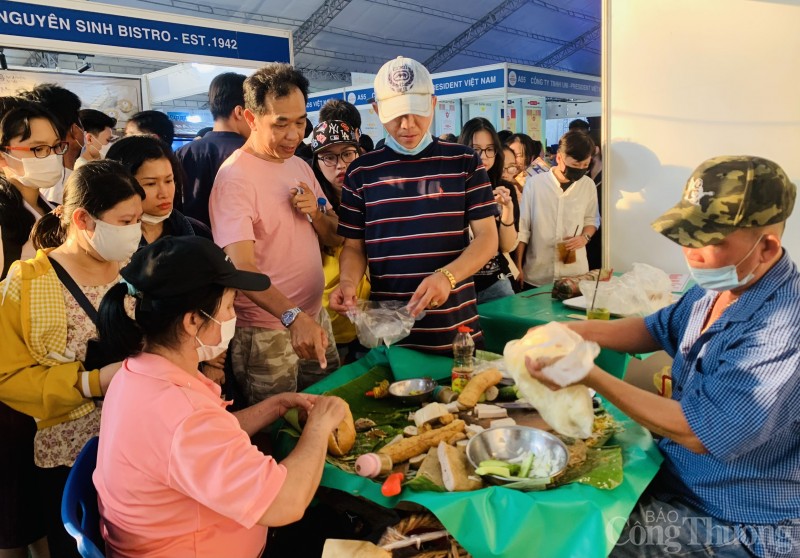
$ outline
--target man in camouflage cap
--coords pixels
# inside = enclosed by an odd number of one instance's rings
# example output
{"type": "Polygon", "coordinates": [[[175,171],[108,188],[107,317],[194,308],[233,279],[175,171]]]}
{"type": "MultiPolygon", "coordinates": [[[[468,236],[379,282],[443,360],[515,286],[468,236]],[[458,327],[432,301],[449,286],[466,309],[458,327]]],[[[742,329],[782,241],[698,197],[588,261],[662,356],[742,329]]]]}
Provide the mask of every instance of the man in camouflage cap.
{"type": "Polygon", "coordinates": [[[698,167],[687,182],[681,201],[652,224],[654,229],[682,246],[696,248],[721,243],[726,236],[738,229],[763,227],[785,222],[791,213],[795,203],[796,189],[780,166],[769,160],[757,157],[741,156],[728,156],[709,159],[698,167]]]}
{"type": "MultiPolygon", "coordinates": [[[[785,223],[795,205],[796,187],[776,163],[759,157],[731,156],[707,159],[691,174],[679,203],[655,221],[652,228],[681,245],[690,271],[696,283],[678,302],[645,318],[634,317],[608,322],[597,320],[568,324],[574,331],[606,348],[635,354],[663,350],[672,357],[672,392],[667,396],[651,393],[617,379],[595,366],[581,382],[599,393],[633,419],[661,437],[658,445],[664,455],[663,468],[642,496],[629,519],[609,526],[623,529],[611,556],[649,557],[669,554],[743,556],[800,556],[800,302],[800,273],[781,244],[785,223]]],[[[537,365],[528,363],[532,376],[547,382],[537,365]]]]}

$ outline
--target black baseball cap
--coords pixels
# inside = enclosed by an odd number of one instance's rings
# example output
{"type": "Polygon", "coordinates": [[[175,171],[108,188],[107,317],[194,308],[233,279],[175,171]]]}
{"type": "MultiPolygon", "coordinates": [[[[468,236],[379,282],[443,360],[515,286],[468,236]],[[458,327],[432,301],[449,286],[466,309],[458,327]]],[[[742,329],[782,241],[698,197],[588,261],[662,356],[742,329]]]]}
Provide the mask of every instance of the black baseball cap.
{"type": "Polygon", "coordinates": [[[196,236],[167,236],[142,248],[133,255],[129,263],[119,272],[125,281],[134,289],[140,298],[160,300],[179,298],[184,298],[204,292],[212,285],[250,291],[264,291],[270,287],[271,282],[268,276],[260,273],[237,270],[230,259],[221,248],[208,239],[196,236]]]}

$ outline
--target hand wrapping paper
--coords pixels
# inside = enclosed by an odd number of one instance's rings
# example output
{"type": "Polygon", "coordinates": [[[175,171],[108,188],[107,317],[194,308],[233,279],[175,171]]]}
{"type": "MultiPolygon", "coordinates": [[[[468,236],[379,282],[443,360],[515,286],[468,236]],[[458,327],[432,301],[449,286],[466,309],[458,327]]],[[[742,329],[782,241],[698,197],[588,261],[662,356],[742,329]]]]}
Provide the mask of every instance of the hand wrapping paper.
{"type": "Polygon", "coordinates": [[[543,420],[561,435],[584,439],[591,435],[594,415],[589,389],[582,385],[572,385],[584,378],[594,365],[594,359],[599,355],[600,347],[596,343],[583,340],[581,336],[559,323],[552,322],[527,333],[522,339],[510,341],[504,348],[504,357],[508,368],[517,385],[520,395],[538,410],[543,420]],[[525,364],[526,357],[536,360],[540,358],[557,360],[541,370],[548,379],[560,385],[568,387],[553,391],[531,376],[525,364]]]}

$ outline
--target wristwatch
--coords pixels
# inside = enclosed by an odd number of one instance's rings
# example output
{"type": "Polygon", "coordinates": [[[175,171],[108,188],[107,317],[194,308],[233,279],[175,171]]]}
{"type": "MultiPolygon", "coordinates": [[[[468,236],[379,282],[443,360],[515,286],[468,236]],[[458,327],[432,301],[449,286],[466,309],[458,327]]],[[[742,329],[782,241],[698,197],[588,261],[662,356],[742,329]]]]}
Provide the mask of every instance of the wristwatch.
{"type": "Polygon", "coordinates": [[[582,236],[589,242],[591,239],[592,238],[591,235],[587,234],[583,234],[582,236]]]}
{"type": "Polygon", "coordinates": [[[300,307],[295,307],[285,311],[281,316],[280,320],[283,326],[287,328],[291,326],[298,316],[302,311],[300,307]]]}

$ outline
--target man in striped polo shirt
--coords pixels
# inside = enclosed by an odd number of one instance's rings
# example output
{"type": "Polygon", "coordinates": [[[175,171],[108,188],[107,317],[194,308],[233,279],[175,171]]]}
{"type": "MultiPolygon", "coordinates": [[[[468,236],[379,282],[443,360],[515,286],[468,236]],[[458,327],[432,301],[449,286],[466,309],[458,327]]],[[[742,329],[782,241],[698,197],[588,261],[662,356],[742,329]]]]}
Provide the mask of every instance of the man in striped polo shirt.
{"type": "MultiPolygon", "coordinates": [[[[607,527],[624,527],[612,557],[708,556],[743,557],[800,557],[800,273],[780,241],[796,200],[796,187],[776,163],[756,156],[713,157],[699,166],[686,183],[682,200],[653,223],[654,229],[680,245],[696,285],[678,302],[647,317],[604,322],[594,320],[569,326],[584,337],[614,350],[637,353],[663,349],[674,359],[671,371],[671,397],[663,397],[628,384],[595,367],[579,382],[597,391],[633,419],[659,435],[664,461],[661,471],[642,496],[631,518],[615,517],[607,527]]],[[[532,362],[528,367],[535,378],[544,379],[532,362]]]]}
{"type": "Polygon", "coordinates": [[[433,139],[429,131],[436,101],[432,80],[426,68],[413,59],[399,57],[386,63],[375,77],[375,108],[389,136],[382,148],[362,156],[349,167],[342,193],[338,233],[346,239],[340,258],[341,279],[339,287],[330,294],[330,306],[341,313],[356,303],[356,288],[368,265],[372,287],[371,300],[405,300],[412,315],[426,314],[398,345],[438,353],[450,353],[459,325],[471,327],[476,345],[481,346],[482,338],[476,307],[476,295],[472,277],[498,250],[498,239],[494,216],[498,211],[488,176],[479,158],[470,148],[433,139]],[[468,240],[471,228],[474,240],[468,240]]]}

